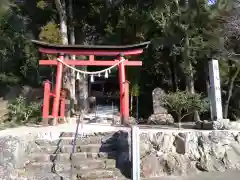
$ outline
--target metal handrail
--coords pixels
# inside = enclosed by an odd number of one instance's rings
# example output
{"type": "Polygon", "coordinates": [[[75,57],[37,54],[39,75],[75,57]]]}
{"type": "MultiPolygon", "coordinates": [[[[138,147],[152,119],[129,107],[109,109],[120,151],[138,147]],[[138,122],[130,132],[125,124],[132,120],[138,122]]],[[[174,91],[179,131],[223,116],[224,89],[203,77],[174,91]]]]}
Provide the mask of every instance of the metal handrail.
{"type": "Polygon", "coordinates": [[[78,119],[75,133],[73,142],[72,153],[73,155],[75,153],[76,141],[78,134],[79,127],[82,115],[81,113],[79,116],[79,119],[78,119]]]}
{"type": "Polygon", "coordinates": [[[80,113],[77,123],[76,129],[74,137],[73,142],[72,152],[70,156],[71,164],[71,169],[72,173],[71,171],[71,177],[73,174],[73,168],[74,166],[72,160],[73,158],[72,157],[75,152],[76,142],[78,134],[80,122],[81,121],[82,113],[80,113]]]}

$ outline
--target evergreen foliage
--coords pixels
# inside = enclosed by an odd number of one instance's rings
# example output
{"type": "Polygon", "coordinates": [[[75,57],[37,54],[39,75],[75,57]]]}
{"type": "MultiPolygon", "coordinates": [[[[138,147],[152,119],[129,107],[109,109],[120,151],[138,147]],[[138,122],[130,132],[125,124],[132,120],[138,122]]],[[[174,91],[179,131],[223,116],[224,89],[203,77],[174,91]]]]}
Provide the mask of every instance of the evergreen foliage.
{"type": "Polygon", "coordinates": [[[131,92],[132,96],[139,96],[139,112],[142,117],[147,117],[151,112],[152,101],[151,92],[155,87],[160,87],[171,93],[168,101],[172,100],[171,106],[177,109],[173,104],[174,97],[186,97],[184,107],[192,106],[189,93],[196,99],[196,104],[200,103],[200,95],[194,92],[198,92],[207,97],[207,63],[209,59],[216,58],[220,60],[223,105],[226,110],[225,116],[236,120],[240,115],[239,110],[239,68],[239,35],[240,29],[239,2],[235,0],[217,0],[212,3],[206,0],[124,0],[112,1],[104,0],[72,1],[62,0],[56,1],[40,0],[35,1],[29,0],[20,1],[0,0],[0,81],[1,85],[12,84],[28,84],[40,87],[43,73],[49,79],[51,79],[51,73],[47,67],[39,68],[38,62],[40,58],[36,48],[31,43],[30,39],[37,39],[51,43],[59,44],[62,42],[61,23],[57,2],[66,9],[67,17],[68,38],[70,38],[70,31],[74,26],[74,34],[77,44],[109,44],[120,45],[137,43],[148,40],[152,42],[142,58],[144,66],[138,73],[133,69],[128,69],[128,80],[130,80],[131,92]],[[73,14],[71,19],[69,7],[71,4],[73,8],[73,14]]]}

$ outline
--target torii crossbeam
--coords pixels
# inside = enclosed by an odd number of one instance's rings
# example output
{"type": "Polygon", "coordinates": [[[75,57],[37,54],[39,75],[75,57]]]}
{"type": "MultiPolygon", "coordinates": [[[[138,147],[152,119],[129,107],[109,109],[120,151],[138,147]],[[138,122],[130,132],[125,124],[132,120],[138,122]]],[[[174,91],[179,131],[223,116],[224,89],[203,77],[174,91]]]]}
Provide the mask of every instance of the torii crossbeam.
{"type": "MultiPolygon", "coordinates": [[[[65,64],[72,66],[112,66],[119,62],[118,67],[119,72],[120,94],[120,113],[122,122],[128,123],[129,115],[129,83],[126,79],[125,66],[142,66],[142,62],[137,60],[136,61],[130,60],[125,60],[123,63],[124,56],[134,56],[139,55],[143,53],[144,48],[146,48],[150,42],[146,42],[138,44],[122,46],[101,46],[71,45],[60,45],[50,44],[43,42],[32,40],[33,43],[38,46],[40,52],[46,54],[53,54],[58,55],[61,60],[65,64]],[[64,59],[65,55],[80,55],[89,56],[89,60],[76,60],[64,59]],[[111,56],[115,57],[114,60],[95,60],[95,56],[111,56]]],[[[57,60],[40,60],[39,64],[45,66],[57,66],[56,81],[54,92],[51,92],[50,87],[50,82],[46,81],[44,86],[44,99],[42,115],[43,120],[43,124],[48,124],[49,118],[54,118],[54,123],[52,124],[57,124],[56,119],[64,117],[65,107],[64,99],[61,97],[62,81],[63,68],[63,64],[57,60]],[[50,96],[53,96],[54,98],[52,109],[52,115],[49,115],[50,101],[50,96]]]]}

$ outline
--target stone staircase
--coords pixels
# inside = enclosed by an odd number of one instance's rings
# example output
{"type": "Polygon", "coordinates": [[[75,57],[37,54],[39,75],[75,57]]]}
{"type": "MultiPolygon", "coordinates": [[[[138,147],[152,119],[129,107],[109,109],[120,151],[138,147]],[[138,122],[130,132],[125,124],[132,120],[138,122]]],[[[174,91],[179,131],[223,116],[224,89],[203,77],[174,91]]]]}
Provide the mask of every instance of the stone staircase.
{"type": "Polygon", "coordinates": [[[72,153],[74,141],[74,133],[61,133],[59,139],[52,141],[40,139],[35,139],[36,147],[30,151],[28,162],[22,170],[21,174],[29,179],[42,180],[87,180],[114,180],[112,179],[126,180],[131,168],[128,167],[129,163],[123,160],[121,156],[122,153],[128,154],[128,143],[119,143],[119,133],[100,133],[76,139],[75,153],[72,153]]]}

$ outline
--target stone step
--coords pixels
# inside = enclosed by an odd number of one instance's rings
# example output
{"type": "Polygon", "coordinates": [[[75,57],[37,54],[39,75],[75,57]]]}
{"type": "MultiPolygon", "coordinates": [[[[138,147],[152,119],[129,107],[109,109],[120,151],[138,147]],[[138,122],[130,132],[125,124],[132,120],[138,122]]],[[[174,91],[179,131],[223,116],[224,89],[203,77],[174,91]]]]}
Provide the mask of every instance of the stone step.
{"type": "Polygon", "coordinates": [[[101,168],[97,169],[82,169],[80,170],[76,168],[72,168],[71,170],[71,166],[68,165],[70,164],[59,164],[55,165],[55,168],[53,168],[52,164],[39,164],[41,163],[32,165],[31,168],[29,167],[26,169],[25,174],[30,174],[34,175],[39,174],[56,174],[62,178],[63,179],[67,179],[71,176],[71,180],[73,179],[80,180],[85,180],[109,178],[113,179],[117,176],[119,175],[118,170],[112,169],[105,169],[101,168]]]}
{"type": "Polygon", "coordinates": [[[54,173],[32,173],[26,172],[28,173],[21,174],[24,178],[24,180],[74,180],[74,179],[66,177],[59,176],[58,174],[54,173]]]}
{"type": "MultiPolygon", "coordinates": [[[[61,164],[59,163],[55,165],[53,163],[49,162],[34,162],[27,164],[25,167],[26,171],[29,172],[44,173],[42,172],[47,173],[53,173],[58,172],[56,173],[62,172],[66,172],[71,170],[71,163],[61,163],[61,164]]],[[[73,169],[75,169],[74,167],[73,169]]]]}
{"type": "Polygon", "coordinates": [[[78,179],[81,180],[89,180],[100,179],[107,178],[116,179],[113,177],[116,177],[115,172],[112,170],[108,170],[96,169],[98,170],[90,171],[85,171],[78,173],[78,179]]]}
{"type": "Polygon", "coordinates": [[[35,142],[37,145],[44,146],[50,145],[54,146],[63,145],[71,145],[75,143],[77,145],[95,144],[110,143],[110,142],[112,143],[116,142],[116,138],[111,136],[90,136],[81,138],[79,136],[74,142],[74,137],[62,137],[58,139],[53,141],[41,139],[36,139],[35,142]]]}
{"type": "Polygon", "coordinates": [[[109,170],[98,170],[94,173],[90,173],[87,171],[79,173],[75,172],[70,172],[72,171],[67,172],[55,173],[42,173],[28,172],[24,174],[20,174],[24,176],[24,180],[128,180],[127,178],[123,177],[119,177],[114,174],[116,174],[115,171],[109,170]]]}
{"type": "Polygon", "coordinates": [[[89,152],[93,153],[104,152],[110,152],[115,151],[117,150],[116,146],[109,144],[86,144],[88,145],[83,145],[79,146],[80,150],[80,152],[89,152]]]}
{"type": "MultiPolygon", "coordinates": [[[[37,153],[33,153],[29,155],[29,160],[35,162],[40,162],[57,161],[69,161],[71,157],[71,154],[69,153],[50,154],[37,153]]],[[[80,161],[83,161],[87,159],[116,159],[116,156],[117,152],[115,151],[111,151],[113,152],[105,152],[93,153],[81,152],[75,153],[72,155],[72,159],[76,159],[80,161]]]]}
{"type": "MultiPolygon", "coordinates": [[[[127,178],[121,177],[115,177],[113,178],[103,178],[105,179],[101,178],[93,179],[87,179],[90,180],[132,180],[127,178]]],[[[78,180],[80,180],[79,178],[78,180]]]]}
{"type": "MultiPolygon", "coordinates": [[[[75,147],[75,151],[73,152],[88,152],[93,153],[106,152],[110,152],[118,150],[116,149],[118,148],[114,145],[108,144],[89,144],[85,145],[76,145],[75,147]]],[[[73,147],[73,145],[66,145],[62,146],[38,146],[38,148],[33,152],[38,153],[56,154],[58,153],[72,153],[73,147]]]]}
{"type": "Polygon", "coordinates": [[[61,152],[61,146],[37,146],[39,147],[33,149],[35,150],[31,151],[35,153],[48,154],[56,154],[61,152]]]}
{"type": "Polygon", "coordinates": [[[116,166],[116,162],[114,159],[110,159],[102,160],[104,159],[98,160],[90,160],[90,159],[83,161],[78,161],[77,159],[73,159],[72,162],[65,162],[57,161],[53,163],[54,162],[32,162],[26,165],[26,169],[32,171],[49,172],[47,173],[56,172],[69,171],[72,169],[81,171],[82,170],[87,170],[106,169],[114,169],[116,166]]]}
{"type": "MultiPolygon", "coordinates": [[[[111,131],[113,132],[101,132],[85,135],[84,134],[85,139],[87,136],[88,138],[99,137],[109,137],[109,138],[113,136],[116,136],[117,132],[111,131]]],[[[60,135],[59,139],[60,138],[68,138],[66,137],[70,138],[74,138],[75,136],[75,132],[61,132],[60,135]]],[[[79,138],[81,137],[81,133],[79,130],[78,135],[77,137],[79,138]]]]}

